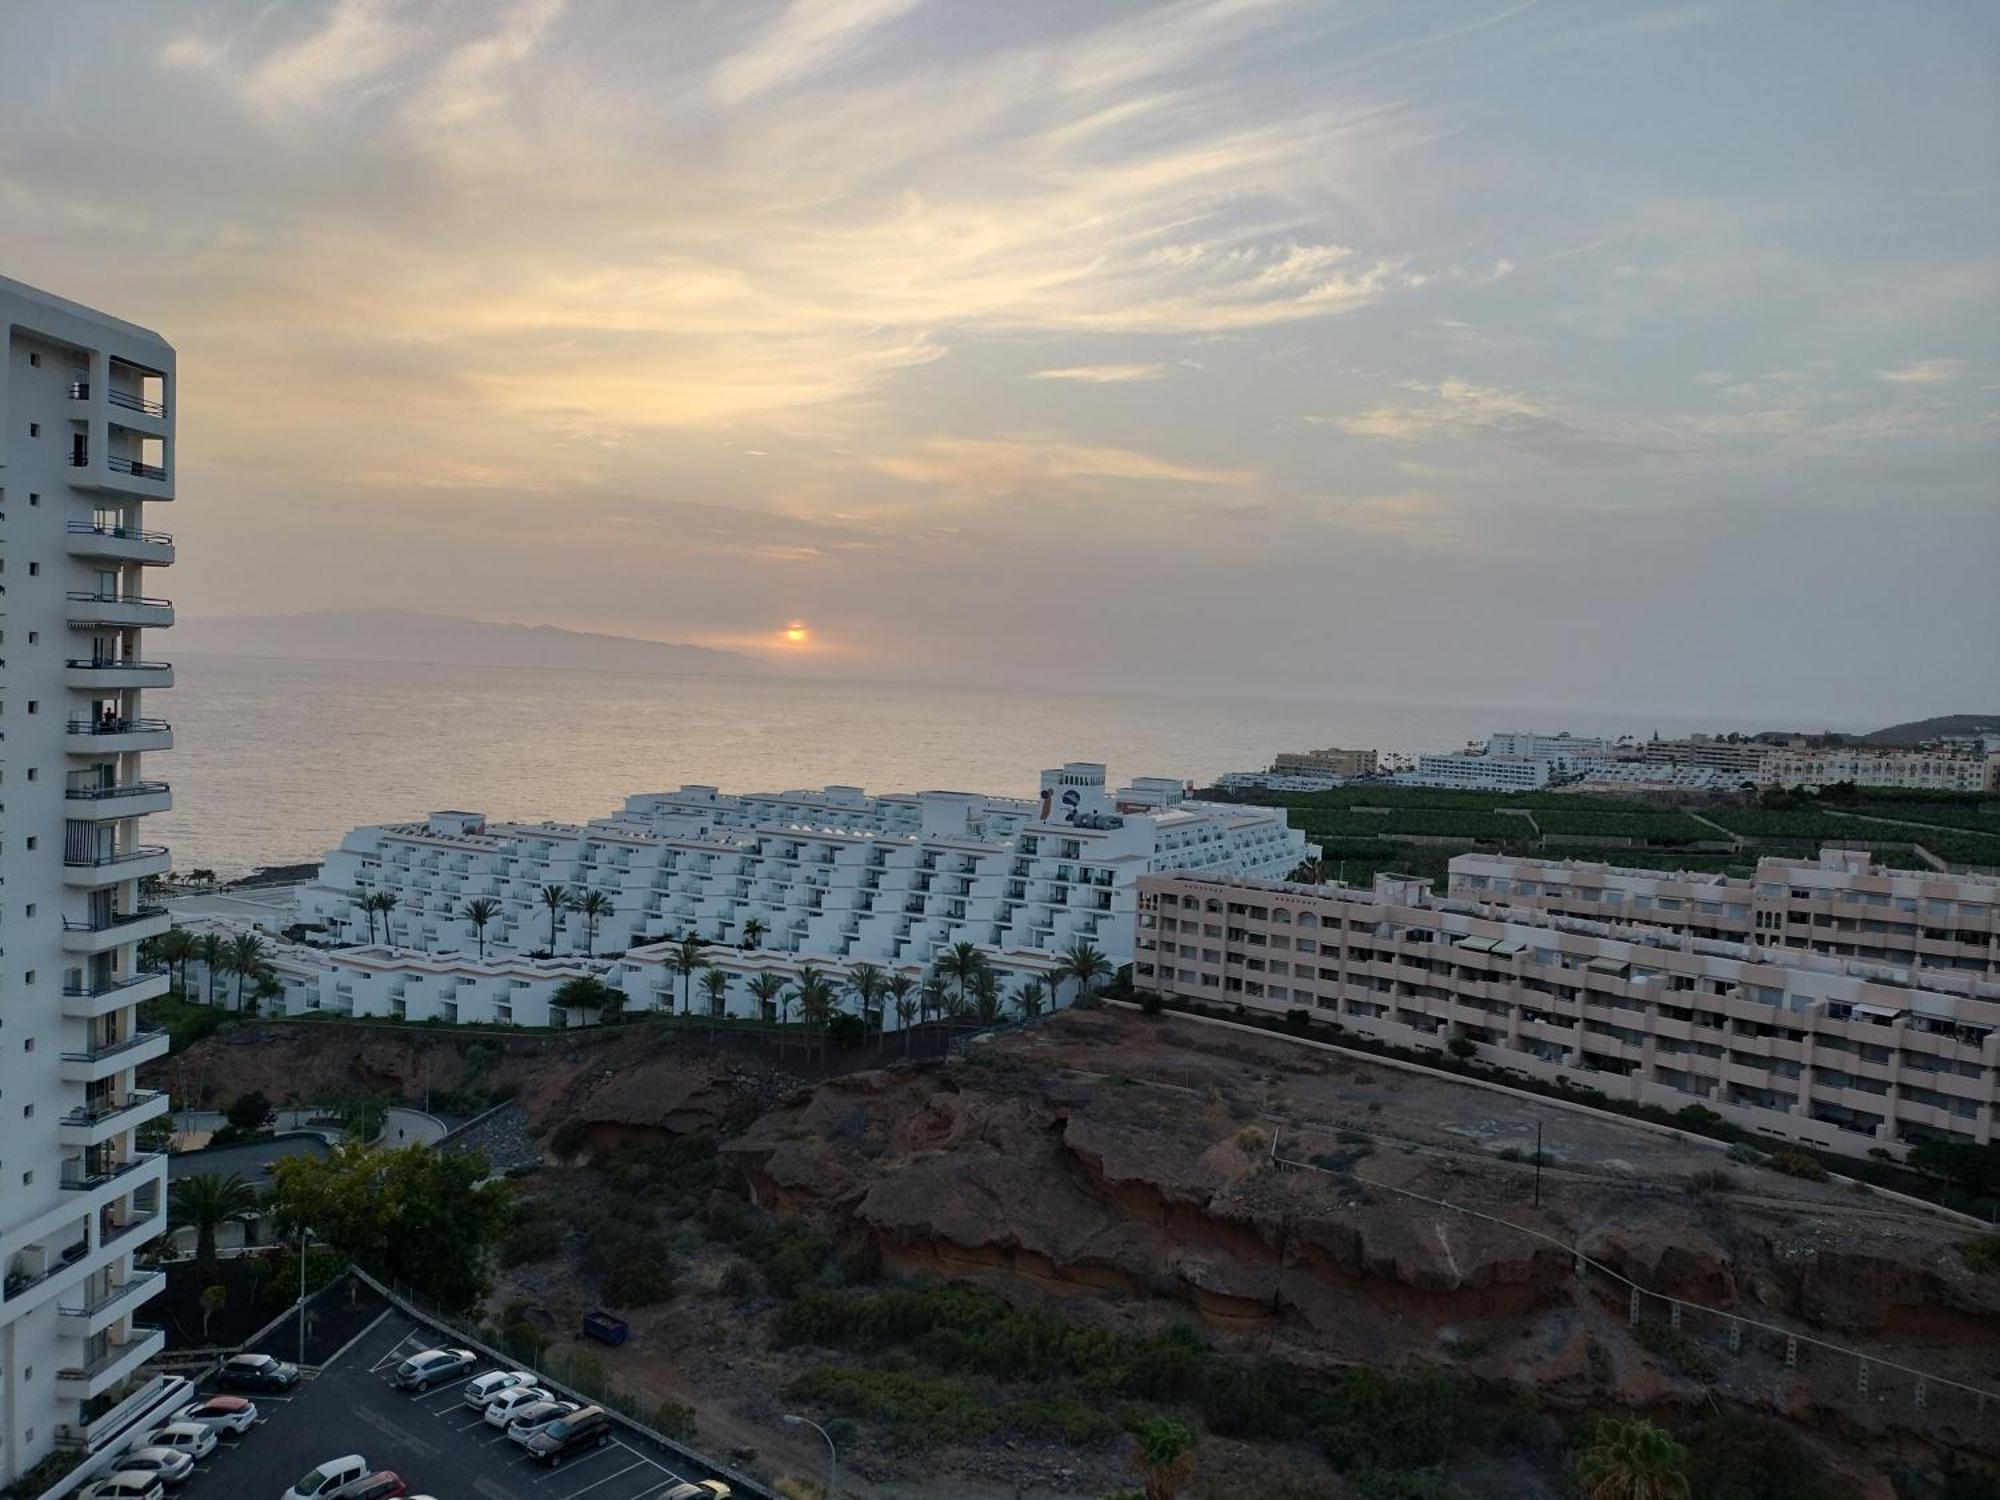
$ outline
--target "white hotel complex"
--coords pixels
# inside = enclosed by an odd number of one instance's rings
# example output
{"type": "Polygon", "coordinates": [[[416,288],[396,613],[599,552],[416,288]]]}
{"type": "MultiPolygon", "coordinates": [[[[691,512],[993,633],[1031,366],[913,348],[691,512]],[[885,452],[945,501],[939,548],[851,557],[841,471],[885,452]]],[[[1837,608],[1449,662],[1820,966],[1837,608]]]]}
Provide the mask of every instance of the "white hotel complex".
{"type": "Polygon", "coordinates": [[[1437,898],[1423,881],[1380,875],[1371,890],[1185,875],[1148,876],[1142,883],[1134,985],[1183,1001],[1271,1014],[1301,1011],[1362,1038],[1433,1053],[1461,1036],[1488,1065],[1529,1078],[1598,1089],[1614,1100],[1678,1110],[1696,1103],[1761,1136],[1859,1155],[1878,1148],[1896,1155],[1924,1139],[1993,1143],[2000,1095],[2000,880],[1873,870],[1853,856],[1830,853],[1817,863],[1763,860],[1753,881],[1465,855],[1451,861],[1451,896],[1437,898]]]}
{"type": "Polygon", "coordinates": [[[750,987],[759,972],[792,975],[807,962],[838,977],[855,963],[918,976],[952,944],[974,943],[1001,978],[1047,978],[1065,946],[1089,942],[1114,965],[1130,961],[1139,877],[1174,868],[1277,878],[1290,874],[1313,850],[1277,810],[1187,800],[1182,782],[1152,777],[1109,791],[1102,764],[1077,762],[1043,773],[1039,800],[942,791],[869,797],[856,787],[734,796],[705,785],[631,797],[619,813],[585,824],[494,824],[475,812],[436,812],[420,824],[363,827],[350,833],[299,899],[299,920],[365,950],[320,955],[322,966],[391,968],[407,976],[397,981],[289,979],[284,1007],[405,1015],[414,995],[455,1019],[502,1019],[494,994],[525,992],[511,1019],[548,1011],[535,953],[573,962],[590,954],[620,956],[602,970],[635,1009],[671,1004],[676,985],[668,942],[691,933],[711,945],[704,958],[727,977],[726,1013],[758,1015],[750,987]],[[552,913],[542,894],[550,886],[605,898],[595,924],[571,906],[552,913]],[[481,933],[466,916],[468,903],[484,898],[498,908],[481,933]],[[385,919],[371,920],[359,899],[387,893],[396,903],[385,919]]]}
{"type": "Polygon", "coordinates": [[[5,758],[0,783],[0,1143],[0,1484],[17,1479],[58,1446],[95,1450],[128,1434],[173,1390],[138,1373],[164,1342],[140,1317],[165,1278],[135,1265],[133,1252],[166,1230],[166,1158],[140,1150],[134,1131],[168,1110],[167,1096],[135,1088],[134,1068],[166,1052],[166,1035],[139,1027],[136,1004],[166,990],[167,976],[138,972],[136,944],[167,929],[167,914],[140,904],[140,880],[167,871],[168,851],[143,842],[144,817],[170,805],[166,784],[145,778],[142,755],[171,743],[152,694],[172,684],[172,670],[143,649],[147,631],[172,623],[171,605],[147,596],[146,570],[173,561],[172,539],[147,528],[147,505],[173,499],[175,354],[155,333],[0,278],[0,586],[0,714],[5,758]]]}

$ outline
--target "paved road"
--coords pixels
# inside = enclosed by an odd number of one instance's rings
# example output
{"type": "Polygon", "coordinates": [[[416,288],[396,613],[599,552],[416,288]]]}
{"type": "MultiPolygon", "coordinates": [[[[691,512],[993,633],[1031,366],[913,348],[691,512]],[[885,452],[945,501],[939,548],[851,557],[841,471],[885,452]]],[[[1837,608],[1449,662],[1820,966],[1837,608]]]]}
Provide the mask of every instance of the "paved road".
{"type": "MultiPolygon", "coordinates": [[[[361,1452],[373,1467],[398,1472],[412,1496],[441,1496],[451,1500],[650,1500],[685,1477],[706,1477],[663,1449],[626,1428],[602,1448],[573,1456],[554,1469],[529,1460],[521,1448],[463,1404],[463,1381],[494,1367],[485,1361],[462,1377],[422,1395],[402,1392],[389,1383],[389,1373],[403,1357],[445,1340],[399,1312],[389,1310],[368,1324],[316,1374],[285,1395],[255,1395],[260,1420],[243,1439],[227,1439],[176,1494],[176,1500],[276,1500],[292,1482],[329,1457],[361,1452]]],[[[291,1357],[283,1339],[274,1336],[270,1351],[291,1357]]]]}
{"type": "Polygon", "coordinates": [[[435,1146],[447,1132],[448,1127],[443,1120],[415,1109],[397,1106],[387,1109],[381,1143],[388,1146],[401,1147],[416,1144],[435,1146]]]}

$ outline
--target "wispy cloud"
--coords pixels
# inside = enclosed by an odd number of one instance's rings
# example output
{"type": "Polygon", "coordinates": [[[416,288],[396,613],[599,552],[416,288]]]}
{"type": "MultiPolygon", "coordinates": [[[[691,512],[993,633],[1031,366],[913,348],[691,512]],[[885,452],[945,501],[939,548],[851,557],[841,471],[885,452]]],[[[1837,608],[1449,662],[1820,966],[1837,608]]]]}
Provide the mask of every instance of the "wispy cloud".
{"type": "Polygon", "coordinates": [[[768,93],[812,76],[864,47],[875,33],[898,20],[921,4],[923,0],[796,0],[747,47],[724,60],[712,79],[717,98],[726,105],[742,105],[768,93]]]}
{"type": "Polygon", "coordinates": [[[1933,358],[1913,361],[1875,371],[1876,379],[1898,385],[1939,385],[1958,379],[1966,370],[1966,361],[1950,358],[1933,358]]]}
{"type": "Polygon", "coordinates": [[[1169,367],[1163,364],[1115,364],[1071,366],[1034,371],[1029,378],[1099,384],[1145,382],[1163,379],[1169,372],[1169,367]]]}
{"type": "Polygon", "coordinates": [[[1254,470],[1213,468],[1171,460],[1125,448],[1079,444],[1052,433],[1029,433],[995,438],[939,437],[928,440],[915,452],[876,458],[872,465],[881,472],[906,481],[981,496],[1093,488],[1108,482],[1239,488],[1255,482],[1254,470]]]}
{"type": "Polygon", "coordinates": [[[1657,446],[1642,435],[1556,411],[1549,403],[1516,390],[1483,386],[1454,378],[1429,385],[1419,382],[1401,383],[1423,400],[1375,407],[1347,417],[1306,419],[1318,425],[1332,425],[1351,435],[1401,444],[1414,444],[1440,438],[1489,442],[1551,462],[1595,464],[1632,458],[1657,446]]]}

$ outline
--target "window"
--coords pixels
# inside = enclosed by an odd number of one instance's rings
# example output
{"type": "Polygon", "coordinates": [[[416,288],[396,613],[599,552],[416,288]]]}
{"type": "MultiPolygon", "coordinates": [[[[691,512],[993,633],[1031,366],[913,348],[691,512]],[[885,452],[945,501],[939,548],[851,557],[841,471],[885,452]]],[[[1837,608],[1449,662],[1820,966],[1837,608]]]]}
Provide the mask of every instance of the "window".
{"type": "Polygon", "coordinates": [[[29,425],[29,434],[31,438],[40,436],[40,424],[32,422],[29,425]]]}
{"type": "Polygon", "coordinates": [[[41,363],[41,357],[39,353],[30,351],[28,358],[30,367],[39,367],[41,363]]]}
{"type": "Polygon", "coordinates": [[[39,576],[40,572],[40,563],[31,561],[29,565],[29,576],[39,576]]]}

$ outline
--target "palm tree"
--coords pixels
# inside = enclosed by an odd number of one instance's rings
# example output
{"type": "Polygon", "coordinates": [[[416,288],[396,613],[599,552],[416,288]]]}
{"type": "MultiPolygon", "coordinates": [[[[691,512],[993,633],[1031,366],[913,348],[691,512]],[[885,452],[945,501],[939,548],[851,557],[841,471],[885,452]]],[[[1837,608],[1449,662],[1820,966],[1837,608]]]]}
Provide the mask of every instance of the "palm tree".
{"type": "Polygon", "coordinates": [[[173,928],[159,937],[155,942],[154,955],[174,979],[175,986],[185,997],[187,964],[195,956],[198,946],[192,934],[183,929],[173,928]]]}
{"type": "Polygon", "coordinates": [[[790,1007],[796,997],[794,992],[788,983],[781,983],[773,997],[774,1005],[779,1027],[781,1058],[785,1048],[785,1028],[788,1024],[788,1015],[790,1007]]]}
{"type": "Polygon", "coordinates": [[[741,928],[742,941],[741,946],[747,950],[756,950],[761,938],[768,930],[766,924],[753,915],[744,921],[741,928]]]}
{"type": "Polygon", "coordinates": [[[195,1258],[199,1282],[213,1282],[217,1273],[216,1231],[222,1223],[255,1207],[258,1200],[256,1188],[234,1173],[191,1175],[172,1182],[169,1191],[170,1219],[179,1226],[193,1226],[197,1236],[195,1258]]]}
{"type": "Polygon", "coordinates": [[[557,923],[561,913],[571,905],[572,895],[568,886],[560,884],[547,884],[538,890],[536,899],[547,908],[549,915],[549,934],[548,947],[550,954],[554,954],[556,943],[557,923]]]}
{"type": "Polygon", "coordinates": [[[1070,944],[1059,956],[1054,972],[1058,986],[1065,979],[1074,978],[1078,987],[1071,1004],[1086,1000],[1095,983],[1112,973],[1111,965],[1099,949],[1085,939],[1078,939],[1070,944]]]}
{"type": "Polygon", "coordinates": [[[199,941],[199,955],[205,967],[205,978],[206,1002],[210,1005],[214,1004],[216,978],[226,961],[227,944],[217,932],[204,933],[199,941]]]}
{"type": "Polygon", "coordinates": [[[694,974],[704,967],[701,953],[707,942],[690,929],[676,940],[666,962],[668,967],[681,976],[683,987],[683,1014],[691,1014],[691,987],[694,974]]]}
{"type": "Polygon", "coordinates": [[[480,960],[484,959],[485,931],[490,922],[502,913],[501,903],[491,898],[479,897],[468,901],[459,913],[460,918],[474,926],[480,960]]]}
{"type": "Polygon", "coordinates": [[[941,1019],[949,1013],[951,995],[942,974],[935,970],[923,980],[919,990],[920,1003],[919,1010],[920,1021],[933,1016],[941,1019]]]}
{"type": "Polygon", "coordinates": [[[615,1009],[624,1001],[622,992],[593,975],[583,975],[565,982],[550,995],[550,1006],[559,1006],[567,1012],[577,1010],[596,1012],[601,1018],[604,1013],[615,1009]]]}
{"type": "Polygon", "coordinates": [[[1002,1002],[1000,981],[993,971],[982,964],[973,977],[972,986],[972,1006],[982,1024],[990,1026],[999,1018],[1002,1002]]]}
{"type": "Polygon", "coordinates": [[[1592,1445],[1579,1457],[1578,1474],[1585,1500],[1689,1500],[1690,1486],[1685,1470],[1689,1452],[1665,1431],[1645,1418],[1602,1418],[1594,1428],[1592,1445]]]}
{"type": "Polygon", "coordinates": [[[940,973],[954,980],[962,1009],[973,979],[985,966],[985,958],[976,945],[969,942],[961,941],[953,944],[949,950],[938,957],[936,964],[940,973]]]}
{"type": "MultiPolygon", "coordinates": [[[[770,1020],[778,1015],[776,1003],[786,988],[787,982],[782,975],[767,970],[753,975],[748,982],[747,988],[752,998],[759,1004],[759,1019],[770,1020]]],[[[783,1037],[780,1033],[781,1055],[783,1047],[783,1037]]]]}
{"type": "Polygon", "coordinates": [[[237,975],[236,1008],[240,1012],[242,1008],[244,984],[260,967],[264,952],[264,941],[254,932],[238,933],[229,943],[225,957],[226,966],[237,975]]]}
{"type": "Polygon", "coordinates": [[[822,1028],[820,1040],[822,1061],[824,1057],[824,1028],[835,1011],[837,993],[833,984],[822,971],[809,964],[801,967],[796,978],[797,993],[802,1019],[809,1028],[822,1028]]]}
{"type": "Polygon", "coordinates": [[[1024,1024],[1034,1021],[1046,1006],[1046,990],[1041,981],[1032,979],[1024,981],[1016,990],[1012,998],[1024,1024]]]}
{"type": "Polygon", "coordinates": [[[880,1019],[879,1003],[888,977],[880,967],[868,961],[852,965],[846,977],[846,988],[856,999],[865,1025],[875,1025],[870,1019],[871,1011],[880,1019]]]}
{"type": "Polygon", "coordinates": [[[724,970],[711,966],[703,970],[701,981],[708,1001],[710,1016],[717,1019],[726,1015],[726,998],[729,976],[724,970]]]}
{"type": "Polygon", "coordinates": [[[368,922],[369,944],[373,945],[375,933],[375,922],[377,910],[373,895],[364,888],[357,885],[353,904],[356,909],[366,916],[368,922]]]}
{"type": "Polygon", "coordinates": [[[586,928],[585,957],[591,956],[598,922],[614,910],[614,904],[611,898],[603,892],[595,889],[586,889],[570,901],[570,910],[584,917],[586,928]]]}
{"type": "Polygon", "coordinates": [[[383,918],[383,940],[385,945],[391,947],[395,946],[395,937],[393,923],[393,913],[400,904],[399,897],[392,892],[384,891],[376,894],[375,903],[383,918]]]}
{"type": "Polygon", "coordinates": [[[911,1024],[917,1013],[916,981],[906,973],[897,973],[888,977],[884,984],[884,992],[889,1006],[895,1013],[905,1040],[905,1056],[909,1056],[911,1024]]]}

